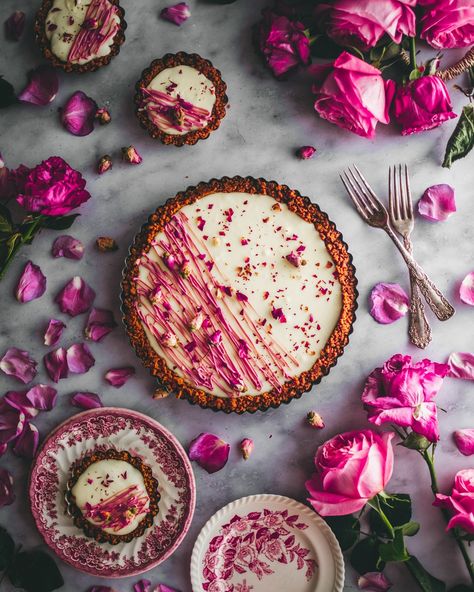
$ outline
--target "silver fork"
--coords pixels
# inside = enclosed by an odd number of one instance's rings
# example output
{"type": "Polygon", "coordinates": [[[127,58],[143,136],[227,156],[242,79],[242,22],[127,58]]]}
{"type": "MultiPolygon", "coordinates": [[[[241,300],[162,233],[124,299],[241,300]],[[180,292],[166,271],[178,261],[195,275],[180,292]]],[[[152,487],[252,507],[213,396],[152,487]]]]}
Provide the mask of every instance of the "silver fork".
{"type": "MultiPolygon", "coordinates": [[[[408,252],[412,255],[412,244],[410,236],[414,226],[413,210],[407,165],[405,164],[402,170],[402,165],[394,166],[389,168],[389,213],[391,226],[403,239],[403,243],[408,252]]],[[[411,299],[409,321],[409,336],[412,343],[420,348],[424,348],[431,342],[432,336],[431,329],[425,314],[424,307],[416,280],[410,270],[411,299]]]]}
{"type": "Polygon", "coordinates": [[[374,227],[383,229],[390,237],[400,252],[428,304],[438,318],[443,321],[448,319],[455,313],[454,309],[444,296],[427,275],[400,241],[390,226],[388,212],[356,166],[353,165],[356,172],[348,168],[340,177],[357,210],[366,223],[374,227]]]}

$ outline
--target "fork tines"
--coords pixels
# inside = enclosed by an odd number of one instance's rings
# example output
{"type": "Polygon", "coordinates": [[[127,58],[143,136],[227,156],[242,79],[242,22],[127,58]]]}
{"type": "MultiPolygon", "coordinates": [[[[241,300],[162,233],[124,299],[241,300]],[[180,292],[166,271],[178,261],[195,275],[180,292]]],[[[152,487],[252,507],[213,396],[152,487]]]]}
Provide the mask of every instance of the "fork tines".
{"type": "Polygon", "coordinates": [[[402,219],[407,219],[411,220],[413,217],[413,209],[407,164],[403,165],[399,164],[389,168],[389,206],[391,215],[395,220],[402,219]]]}
{"type": "Polygon", "coordinates": [[[370,224],[374,215],[382,215],[382,218],[389,216],[386,210],[382,203],[380,202],[375,193],[356,165],[353,165],[353,168],[349,167],[340,176],[342,182],[348,194],[352,200],[357,210],[363,219],[370,224]]]}

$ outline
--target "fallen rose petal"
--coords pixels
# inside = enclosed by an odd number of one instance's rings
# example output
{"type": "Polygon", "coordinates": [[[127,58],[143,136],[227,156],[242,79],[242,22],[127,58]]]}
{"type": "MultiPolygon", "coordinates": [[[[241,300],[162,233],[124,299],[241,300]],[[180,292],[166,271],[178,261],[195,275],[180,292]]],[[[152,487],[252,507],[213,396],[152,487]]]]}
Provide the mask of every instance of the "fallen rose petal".
{"type": "Polygon", "coordinates": [[[164,584],[158,584],[153,590],[153,592],[180,592],[180,591],[174,588],[168,586],[164,584]]]}
{"type": "Polygon", "coordinates": [[[68,100],[64,106],[60,111],[60,116],[61,122],[65,129],[73,135],[78,136],[85,136],[91,133],[94,128],[94,123],[98,107],[94,100],[81,91],[76,91],[68,100]]]}
{"type": "Polygon", "coordinates": [[[124,367],[122,368],[110,369],[105,375],[105,380],[111,385],[116,388],[120,388],[122,386],[127,382],[129,378],[135,374],[135,368],[131,367],[124,367]]]}
{"type": "Polygon", "coordinates": [[[79,276],[75,276],[70,280],[58,294],[55,299],[55,301],[59,306],[61,312],[68,314],[73,317],[85,312],[91,307],[96,295],[94,290],[79,276]]]}
{"type": "Polygon", "coordinates": [[[0,369],[6,374],[14,377],[26,384],[34,379],[37,373],[37,362],[31,358],[29,352],[13,347],[8,349],[0,360],[0,369]]]}
{"type": "Polygon", "coordinates": [[[5,506],[10,505],[15,501],[15,495],[13,491],[13,478],[11,474],[5,469],[0,467],[0,508],[5,506]]]}
{"type": "Polygon", "coordinates": [[[454,352],[449,355],[448,362],[449,369],[448,376],[461,379],[470,380],[474,380],[474,353],[462,352],[454,352]]]}
{"type": "Polygon", "coordinates": [[[151,581],[144,579],[142,579],[133,586],[133,588],[134,592],[150,592],[151,582],[151,581]]]}
{"type": "Polygon", "coordinates": [[[23,430],[26,420],[25,414],[21,411],[10,406],[7,401],[4,399],[0,401],[0,444],[6,444],[16,438],[23,430]]]}
{"type": "Polygon", "coordinates": [[[34,409],[44,411],[50,411],[56,405],[57,399],[57,390],[51,386],[43,384],[39,384],[32,387],[26,394],[26,398],[33,405],[34,409]]]}
{"type": "Polygon", "coordinates": [[[403,316],[408,312],[410,304],[409,298],[403,288],[397,284],[393,283],[378,283],[372,290],[370,296],[370,303],[371,305],[370,314],[378,323],[387,324],[394,322],[403,316]]]}
{"type": "Polygon", "coordinates": [[[444,184],[438,184],[427,188],[418,203],[418,211],[420,215],[432,221],[443,221],[449,218],[456,210],[454,190],[450,185],[444,184]]]}
{"type": "Polygon", "coordinates": [[[10,407],[15,409],[18,413],[19,412],[23,413],[27,421],[35,417],[39,412],[39,410],[27,396],[28,391],[10,391],[5,394],[3,398],[3,402],[7,403],[10,407]]]}
{"type": "Polygon", "coordinates": [[[78,260],[82,259],[84,252],[84,247],[81,241],[69,235],[63,235],[56,238],[52,246],[52,254],[55,258],[64,257],[69,259],[78,260]]]}
{"type": "Polygon", "coordinates": [[[163,8],[160,13],[160,17],[179,26],[188,19],[191,15],[189,7],[184,1],[175,5],[163,8]]]}
{"type": "Polygon", "coordinates": [[[57,94],[59,86],[59,82],[57,73],[51,66],[40,66],[30,72],[28,86],[18,95],[18,99],[22,102],[30,103],[43,106],[52,102],[55,98],[57,94]]]}
{"type": "Polygon", "coordinates": [[[49,346],[53,346],[57,344],[60,339],[63,332],[66,326],[62,321],[55,319],[50,319],[48,325],[44,334],[44,345],[49,346]]]}
{"type": "Polygon", "coordinates": [[[297,157],[304,160],[312,158],[316,152],[316,148],[312,146],[301,146],[296,152],[297,157]]]}
{"type": "Polygon", "coordinates": [[[50,379],[57,383],[60,379],[68,377],[68,368],[66,356],[66,350],[61,347],[57,349],[50,352],[44,356],[43,361],[47,372],[50,379]]]}
{"type": "Polygon", "coordinates": [[[25,24],[25,12],[16,10],[18,11],[13,12],[9,18],[5,22],[5,32],[6,38],[12,41],[18,41],[22,35],[24,30],[25,24]]]}
{"type": "Polygon", "coordinates": [[[86,373],[95,364],[95,360],[88,346],[83,343],[76,343],[69,347],[66,352],[67,366],[69,371],[73,373],[80,374],[86,373]]]}
{"type": "Polygon", "coordinates": [[[371,592],[385,592],[391,588],[392,584],[384,574],[380,572],[369,572],[359,577],[358,581],[358,585],[359,589],[363,590],[367,590],[371,592]]]}
{"type": "Polygon", "coordinates": [[[240,445],[240,449],[244,460],[248,460],[252,452],[254,447],[254,443],[252,439],[248,438],[245,438],[241,441],[240,445]]]}
{"type": "Polygon", "coordinates": [[[456,445],[459,451],[465,456],[469,456],[474,454],[474,429],[462,429],[454,431],[453,435],[456,445]]]}
{"type": "Polygon", "coordinates": [[[230,445],[215,435],[210,433],[202,433],[192,441],[189,450],[189,458],[195,461],[204,469],[209,473],[213,473],[218,471],[224,467],[228,460],[230,449],[230,445]]]}
{"type": "Polygon", "coordinates": [[[464,279],[461,284],[459,292],[461,300],[465,303],[474,306],[474,271],[466,275],[464,279]]]}
{"type": "Polygon", "coordinates": [[[29,459],[33,459],[37,450],[39,442],[39,432],[35,425],[29,423],[26,423],[22,432],[15,441],[13,448],[14,454],[23,458],[29,459]]]}
{"type": "Polygon", "coordinates": [[[77,407],[84,409],[88,409],[99,408],[103,406],[102,402],[100,398],[97,394],[89,392],[77,392],[71,396],[71,404],[77,407]]]}
{"type": "Polygon", "coordinates": [[[89,314],[85,330],[85,337],[95,342],[100,341],[107,335],[117,326],[112,311],[104,309],[92,308],[89,314]]]}
{"type": "Polygon", "coordinates": [[[29,302],[42,296],[46,289],[46,285],[47,281],[39,266],[35,265],[30,261],[28,261],[24,268],[17,285],[15,294],[18,301],[22,303],[29,302]]]}

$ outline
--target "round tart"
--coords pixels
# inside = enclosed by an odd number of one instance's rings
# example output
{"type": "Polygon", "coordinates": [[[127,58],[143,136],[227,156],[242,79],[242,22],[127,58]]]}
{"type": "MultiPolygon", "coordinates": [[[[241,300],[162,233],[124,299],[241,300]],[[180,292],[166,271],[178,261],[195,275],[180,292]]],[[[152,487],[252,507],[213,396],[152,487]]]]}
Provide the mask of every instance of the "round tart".
{"type": "Polygon", "coordinates": [[[119,4],[119,0],[43,0],[41,7],[37,15],[35,25],[35,35],[44,55],[54,66],[59,67],[68,72],[85,72],[94,71],[110,62],[113,56],[118,54],[121,46],[125,40],[124,32],[127,26],[124,17],[125,12],[119,4]]]}
{"type": "Polygon", "coordinates": [[[161,140],[165,144],[172,144],[179,146],[195,144],[198,140],[207,138],[211,132],[219,127],[221,119],[225,116],[227,103],[226,86],[219,71],[208,61],[195,54],[180,53],[176,54],[167,54],[162,58],[153,61],[148,69],[143,71],[141,79],[137,82],[135,100],[137,116],[141,125],[153,138],[161,140]]]}
{"type": "Polygon", "coordinates": [[[158,512],[158,504],[160,497],[157,480],[153,477],[151,469],[138,458],[125,451],[109,450],[98,450],[74,463],[71,470],[71,476],[67,483],[65,498],[69,514],[73,517],[75,525],[82,529],[85,534],[99,542],[107,542],[114,545],[123,542],[128,542],[143,535],[144,531],[153,524],[153,520],[158,512]]]}
{"type": "Polygon", "coordinates": [[[233,177],[202,183],[178,194],[156,210],[136,237],[127,260],[122,287],[124,321],[135,352],[166,389],[203,407],[238,412],[264,410],[299,397],[329,372],[347,343],[355,316],[357,294],[355,272],[350,255],[340,233],[324,213],[306,197],[287,187],[260,179],[233,177]]]}

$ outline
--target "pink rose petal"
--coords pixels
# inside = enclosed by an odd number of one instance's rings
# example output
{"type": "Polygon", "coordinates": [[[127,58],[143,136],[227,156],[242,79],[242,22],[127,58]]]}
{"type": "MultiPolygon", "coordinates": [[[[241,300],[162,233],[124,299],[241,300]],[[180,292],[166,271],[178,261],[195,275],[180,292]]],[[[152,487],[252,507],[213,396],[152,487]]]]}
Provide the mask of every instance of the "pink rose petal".
{"type": "Polygon", "coordinates": [[[29,302],[42,296],[46,289],[46,285],[47,281],[39,266],[35,265],[30,261],[28,261],[24,268],[17,285],[15,293],[17,300],[22,303],[29,302]]]}
{"type": "Polygon", "coordinates": [[[184,2],[181,2],[175,5],[163,8],[160,14],[160,17],[179,26],[188,19],[191,15],[188,5],[184,2]]]}
{"type": "Polygon", "coordinates": [[[44,356],[43,361],[47,372],[50,379],[57,383],[60,379],[68,377],[68,368],[66,354],[66,350],[61,347],[57,349],[50,352],[44,356]]]}
{"type": "Polygon", "coordinates": [[[6,38],[12,41],[18,41],[22,35],[24,30],[25,24],[25,18],[26,16],[24,12],[17,10],[11,14],[9,18],[4,22],[5,28],[5,32],[6,38]]]}
{"type": "Polygon", "coordinates": [[[23,458],[29,459],[33,459],[37,450],[39,442],[39,433],[37,427],[30,423],[26,423],[22,432],[15,441],[13,448],[14,454],[23,458]]]}
{"type": "Polygon", "coordinates": [[[55,301],[59,306],[61,312],[68,314],[73,317],[85,312],[91,307],[96,295],[93,289],[79,276],[76,276],[71,279],[57,295],[55,301]]]}
{"type": "Polygon", "coordinates": [[[18,95],[18,99],[22,102],[30,103],[43,106],[52,102],[55,98],[57,94],[59,86],[59,82],[57,73],[51,66],[40,66],[29,73],[29,81],[27,87],[18,95]]]}
{"type": "Polygon", "coordinates": [[[86,373],[95,364],[95,360],[88,346],[83,343],[76,343],[69,347],[66,352],[67,366],[69,371],[73,373],[80,374],[86,373]]]}
{"type": "Polygon", "coordinates": [[[3,400],[6,403],[12,408],[19,412],[23,413],[27,421],[35,417],[39,412],[39,410],[27,396],[28,391],[9,391],[4,395],[3,400]]]}
{"type": "Polygon", "coordinates": [[[453,435],[456,445],[459,451],[465,456],[469,456],[474,454],[474,429],[462,429],[454,431],[453,435]]]}
{"type": "Polygon", "coordinates": [[[397,320],[406,314],[409,309],[410,303],[409,299],[405,291],[398,284],[392,283],[378,283],[372,290],[370,296],[370,302],[371,306],[370,313],[373,318],[378,322],[382,324],[388,324],[397,320]]]}
{"type": "Polygon", "coordinates": [[[61,320],[51,319],[49,322],[44,335],[44,345],[49,346],[53,346],[57,344],[61,337],[64,329],[67,327],[61,320]]]}
{"type": "Polygon", "coordinates": [[[151,581],[144,579],[143,579],[133,585],[133,588],[134,592],[150,592],[151,582],[151,581]]]}
{"type": "Polygon", "coordinates": [[[189,458],[195,461],[204,469],[209,473],[213,473],[222,469],[227,462],[230,450],[230,445],[215,435],[210,433],[202,433],[192,441],[189,450],[189,458]]]}
{"type": "Polygon", "coordinates": [[[60,111],[61,122],[67,131],[76,136],[85,136],[89,134],[93,131],[95,118],[98,107],[97,103],[91,98],[81,91],[76,91],[69,99],[60,111]]]}
{"type": "Polygon", "coordinates": [[[461,300],[465,303],[474,306],[474,271],[466,275],[464,279],[461,284],[459,292],[461,300]]]}
{"type": "Polygon", "coordinates": [[[120,388],[122,386],[127,382],[129,378],[135,374],[135,368],[131,367],[124,367],[122,368],[110,369],[105,375],[105,380],[111,385],[116,388],[120,388]]]}
{"type": "Polygon", "coordinates": [[[456,210],[454,190],[450,185],[444,184],[438,184],[427,188],[418,203],[418,211],[420,215],[432,221],[443,221],[448,219],[456,210]]]}
{"type": "Polygon", "coordinates": [[[26,396],[36,410],[49,411],[56,405],[57,399],[57,390],[51,386],[43,384],[39,384],[34,386],[27,392],[26,396]]]}
{"type": "Polygon", "coordinates": [[[174,588],[168,586],[164,584],[159,584],[154,588],[153,592],[180,592],[180,591],[174,588]]]}
{"type": "Polygon", "coordinates": [[[99,408],[103,406],[102,402],[100,398],[97,394],[89,392],[77,392],[71,396],[71,404],[77,407],[84,409],[88,409],[99,408]]]}
{"type": "Polygon", "coordinates": [[[95,342],[101,341],[108,334],[117,326],[112,311],[106,309],[92,308],[89,314],[86,327],[85,328],[85,337],[95,342]]]}
{"type": "Polygon", "coordinates": [[[81,241],[69,235],[62,235],[56,238],[52,246],[52,254],[55,258],[64,257],[69,259],[80,260],[84,254],[84,247],[81,241]]]}
{"type": "Polygon", "coordinates": [[[449,355],[448,362],[449,369],[448,376],[461,379],[470,380],[474,380],[474,353],[460,352],[454,352],[449,355]]]}
{"type": "Polygon", "coordinates": [[[27,351],[21,350],[15,347],[13,347],[8,349],[0,360],[0,369],[6,374],[14,377],[26,384],[34,379],[37,373],[37,362],[32,359],[27,351]]]}
{"type": "Polygon", "coordinates": [[[3,445],[15,439],[23,430],[26,420],[24,413],[12,407],[3,399],[0,402],[0,444],[3,445]]]}
{"type": "Polygon", "coordinates": [[[392,584],[384,574],[380,572],[369,572],[359,577],[358,581],[358,585],[359,589],[363,590],[367,590],[371,592],[385,592],[391,588],[392,584]]]}
{"type": "Polygon", "coordinates": [[[0,508],[9,505],[13,503],[15,499],[15,495],[13,491],[13,479],[11,474],[5,469],[0,467],[0,508]]]}

